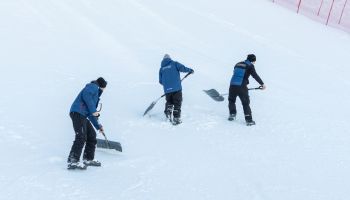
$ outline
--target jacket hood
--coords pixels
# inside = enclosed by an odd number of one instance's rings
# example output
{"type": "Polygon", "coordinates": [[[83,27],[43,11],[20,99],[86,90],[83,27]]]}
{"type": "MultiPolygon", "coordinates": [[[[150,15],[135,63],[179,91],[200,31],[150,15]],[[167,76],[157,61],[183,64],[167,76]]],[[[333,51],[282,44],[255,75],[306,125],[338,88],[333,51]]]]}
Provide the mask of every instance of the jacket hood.
{"type": "Polygon", "coordinates": [[[96,80],[92,81],[86,85],[92,84],[96,84],[98,87],[98,84],[96,80]]]}
{"type": "Polygon", "coordinates": [[[170,58],[164,58],[161,63],[161,67],[164,67],[168,65],[172,62],[172,59],[170,58]]]}

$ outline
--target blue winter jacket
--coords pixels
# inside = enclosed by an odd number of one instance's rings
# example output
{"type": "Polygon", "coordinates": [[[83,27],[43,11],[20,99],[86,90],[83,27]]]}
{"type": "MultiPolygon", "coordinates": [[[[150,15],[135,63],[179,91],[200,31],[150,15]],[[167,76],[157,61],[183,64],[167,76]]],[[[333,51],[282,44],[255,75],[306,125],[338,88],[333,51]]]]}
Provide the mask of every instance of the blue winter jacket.
{"type": "Polygon", "coordinates": [[[97,111],[96,109],[99,101],[99,97],[101,96],[102,92],[102,91],[95,82],[91,82],[85,86],[76,98],[73,103],[71,107],[70,112],[75,112],[79,113],[84,116],[87,117],[97,130],[99,130],[101,126],[98,122],[97,118],[95,116],[91,115],[97,111]]]}
{"type": "Polygon", "coordinates": [[[178,62],[174,61],[170,58],[164,58],[161,63],[161,67],[159,71],[159,82],[162,86],[163,84],[164,93],[169,93],[178,91],[182,90],[180,75],[180,72],[190,72],[194,71],[190,68],[185,67],[185,66],[178,62]]]}

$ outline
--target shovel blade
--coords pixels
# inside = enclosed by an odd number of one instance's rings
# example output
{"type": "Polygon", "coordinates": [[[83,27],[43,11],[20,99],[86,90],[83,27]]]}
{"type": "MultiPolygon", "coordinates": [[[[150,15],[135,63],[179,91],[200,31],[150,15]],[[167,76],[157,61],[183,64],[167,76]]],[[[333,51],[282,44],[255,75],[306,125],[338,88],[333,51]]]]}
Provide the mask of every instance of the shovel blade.
{"type": "Polygon", "coordinates": [[[211,90],[203,90],[204,92],[214,100],[217,101],[224,101],[224,97],[222,95],[221,96],[219,92],[214,89],[209,89],[211,90]]]}
{"type": "Polygon", "coordinates": [[[106,140],[102,139],[97,139],[97,148],[110,149],[114,149],[114,150],[122,152],[122,147],[120,143],[118,142],[112,141],[108,141],[108,142],[107,144],[106,140]]]}

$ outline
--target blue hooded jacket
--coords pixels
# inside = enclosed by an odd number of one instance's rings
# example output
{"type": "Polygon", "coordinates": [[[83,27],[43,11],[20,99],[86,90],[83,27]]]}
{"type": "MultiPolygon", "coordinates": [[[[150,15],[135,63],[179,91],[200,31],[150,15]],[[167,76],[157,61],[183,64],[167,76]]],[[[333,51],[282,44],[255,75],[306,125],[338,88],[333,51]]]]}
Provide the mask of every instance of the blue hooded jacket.
{"type": "Polygon", "coordinates": [[[164,58],[161,63],[161,67],[159,71],[159,82],[162,86],[163,84],[164,93],[169,93],[178,91],[182,90],[180,75],[180,72],[190,72],[194,71],[190,68],[185,67],[185,66],[178,62],[174,61],[170,58],[164,58]]]}
{"type": "Polygon", "coordinates": [[[71,107],[70,112],[75,112],[79,113],[84,116],[87,117],[98,131],[101,127],[96,117],[91,114],[95,113],[97,111],[96,109],[102,93],[102,91],[95,82],[90,82],[92,83],[87,84],[78,95],[74,101],[71,107]]]}

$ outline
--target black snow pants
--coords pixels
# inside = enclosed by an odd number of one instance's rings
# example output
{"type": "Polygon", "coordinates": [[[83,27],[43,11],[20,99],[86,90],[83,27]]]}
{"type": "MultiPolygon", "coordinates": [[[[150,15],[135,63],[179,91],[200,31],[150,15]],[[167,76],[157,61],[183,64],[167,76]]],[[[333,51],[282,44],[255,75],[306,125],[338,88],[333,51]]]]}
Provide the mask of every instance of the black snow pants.
{"type": "Polygon", "coordinates": [[[243,108],[245,116],[245,120],[252,120],[252,114],[250,106],[250,100],[247,86],[239,86],[231,85],[229,89],[229,99],[228,97],[229,103],[229,108],[230,114],[235,114],[237,113],[236,106],[236,100],[237,96],[239,97],[243,106],[243,108]]]}
{"type": "Polygon", "coordinates": [[[96,133],[91,123],[87,118],[80,114],[76,112],[71,112],[70,115],[71,118],[73,123],[73,127],[75,132],[75,141],[74,141],[68,158],[68,162],[78,162],[80,159],[81,154],[85,144],[85,148],[83,158],[85,160],[93,160],[94,158],[95,150],[97,141],[96,138],[96,133]]]}
{"type": "Polygon", "coordinates": [[[182,90],[170,93],[167,93],[166,96],[165,113],[166,115],[167,113],[169,114],[173,108],[173,117],[175,118],[179,118],[181,117],[181,113],[182,95],[182,90]]]}

